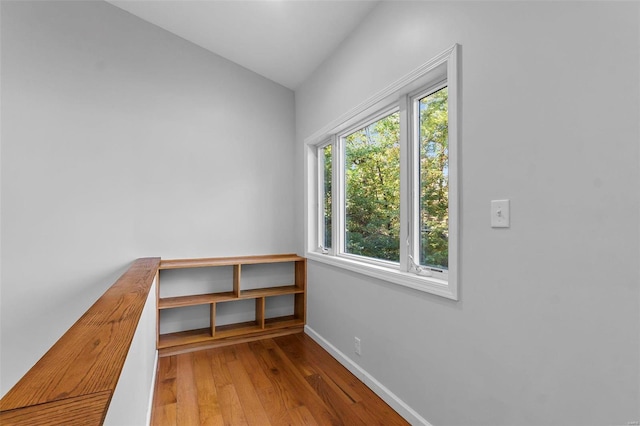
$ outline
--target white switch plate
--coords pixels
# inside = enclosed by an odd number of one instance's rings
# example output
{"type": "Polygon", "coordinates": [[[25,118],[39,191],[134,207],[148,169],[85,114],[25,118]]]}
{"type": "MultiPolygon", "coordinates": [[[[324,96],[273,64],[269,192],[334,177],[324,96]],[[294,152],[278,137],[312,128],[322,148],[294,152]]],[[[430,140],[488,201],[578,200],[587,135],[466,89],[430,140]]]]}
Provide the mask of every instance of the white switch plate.
{"type": "Polygon", "coordinates": [[[506,228],[510,227],[510,204],[509,200],[491,200],[491,226],[494,228],[506,228]]]}

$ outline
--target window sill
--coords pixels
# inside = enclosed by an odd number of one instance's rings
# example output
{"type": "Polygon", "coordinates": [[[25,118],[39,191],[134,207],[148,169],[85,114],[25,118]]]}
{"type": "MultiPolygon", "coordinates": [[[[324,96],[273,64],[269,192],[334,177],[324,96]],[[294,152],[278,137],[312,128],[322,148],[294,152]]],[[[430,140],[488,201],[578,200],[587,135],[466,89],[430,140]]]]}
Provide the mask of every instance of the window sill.
{"type": "Polygon", "coordinates": [[[311,260],[316,261],[372,277],[395,284],[410,288],[415,290],[433,294],[453,300],[458,300],[457,293],[452,290],[452,285],[446,281],[432,277],[419,276],[415,274],[401,271],[394,269],[330,255],[326,255],[315,252],[307,252],[306,257],[311,260]]]}

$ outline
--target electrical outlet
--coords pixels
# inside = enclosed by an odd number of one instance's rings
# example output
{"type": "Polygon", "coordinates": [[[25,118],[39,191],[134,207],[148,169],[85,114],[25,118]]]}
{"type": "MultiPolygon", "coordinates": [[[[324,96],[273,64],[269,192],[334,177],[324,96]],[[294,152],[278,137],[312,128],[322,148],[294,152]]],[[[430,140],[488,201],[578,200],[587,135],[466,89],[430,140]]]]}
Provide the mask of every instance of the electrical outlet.
{"type": "Polygon", "coordinates": [[[357,355],[361,355],[361,340],[357,337],[355,337],[354,340],[354,346],[355,352],[357,355]]]}

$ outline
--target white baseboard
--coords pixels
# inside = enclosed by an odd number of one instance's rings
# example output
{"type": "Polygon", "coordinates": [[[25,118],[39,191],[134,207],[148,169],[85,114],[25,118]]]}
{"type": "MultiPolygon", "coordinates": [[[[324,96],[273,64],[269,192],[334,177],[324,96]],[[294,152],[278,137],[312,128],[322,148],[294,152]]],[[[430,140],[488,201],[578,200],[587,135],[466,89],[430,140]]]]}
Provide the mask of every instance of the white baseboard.
{"type": "Polygon", "coordinates": [[[346,368],[382,399],[412,425],[432,426],[428,421],[421,416],[377,380],[370,374],[334,346],[319,334],[307,325],[304,330],[308,335],[328,352],[346,368]]]}
{"type": "Polygon", "coordinates": [[[153,407],[153,401],[155,388],[155,384],[157,376],[157,370],[158,366],[159,354],[158,350],[155,350],[154,364],[153,369],[153,373],[150,391],[148,406],[146,422],[146,426],[150,426],[153,407]]]}

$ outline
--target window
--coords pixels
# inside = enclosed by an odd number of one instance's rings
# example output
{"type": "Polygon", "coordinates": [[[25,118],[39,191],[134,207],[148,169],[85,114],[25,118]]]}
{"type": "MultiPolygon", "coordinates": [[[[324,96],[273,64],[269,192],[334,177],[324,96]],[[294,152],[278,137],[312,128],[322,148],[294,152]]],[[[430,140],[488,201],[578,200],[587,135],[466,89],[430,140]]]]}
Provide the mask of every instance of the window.
{"type": "Polygon", "coordinates": [[[392,282],[457,300],[458,198],[458,118],[459,100],[457,60],[460,48],[456,45],[368,100],[357,110],[349,113],[307,139],[308,154],[307,177],[311,190],[306,192],[309,211],[316,212],[307,219],[307,257],[392,282]]]}
{"type": "Polygon", "coordinates": [[[332,248],[332,219],[333,215],[332,210],[333,203],[332,192],[332,168],[333,166],[332,147],[331,143],[318,148],[318,157],[319,161],[318,166],[318,177],[320,201],[319,216],[319,239],[320,243],[319,248],[325,254],[332,248]]]}
{"type": "Polygon", "coordinates": [[[414,115],[412,124],[419,153],[418,158],[419,175],[418,191],[414,192],[417,199],[418,211],[415,216],[418,221],[419,235],[414,239],[418,242],[419,264],[444,270],[448,269],[448,240],[449,230],[448,219],[449,205],[448,198],[449,194],[448,157],[448,91],[446,86],[436,91],[415,99],[413,107],[414,115]]]}
{"type": "Polygon", "coordinates": [[[340,137],[341,148],[344,152],[344,161],[341,165],[344,173],[345,188],[344,193],[344,228],[339,231],[344,233],[344,253],[356,255],[395,262],[399,262],[400,218],[399,212],[400,202],[400,163],[399,112],[393,112],[340,137]]]}

